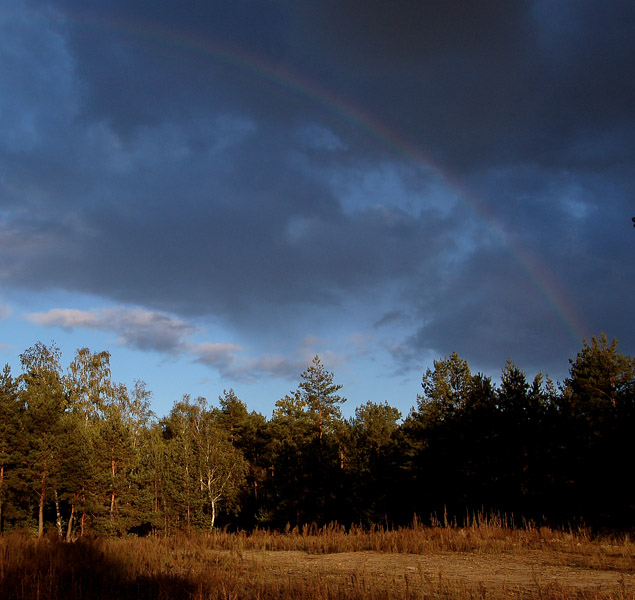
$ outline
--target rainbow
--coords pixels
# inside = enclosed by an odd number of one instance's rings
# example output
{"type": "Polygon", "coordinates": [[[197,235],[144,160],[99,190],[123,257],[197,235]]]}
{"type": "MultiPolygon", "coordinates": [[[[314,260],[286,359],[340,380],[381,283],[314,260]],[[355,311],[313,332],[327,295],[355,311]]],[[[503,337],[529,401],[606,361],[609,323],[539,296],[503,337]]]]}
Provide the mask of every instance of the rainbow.
{"type": "Polygon", "coordinates": [[[199,54],[253,75],[312,102],[347,122],[392,152],[407,159],[426,171],[431,173],[457,196],[509,249],[529,279],[577,344],[590,337],[585,326],[567,292],[548,268],[519,244],[502,226],[480,201],[459,182],[448,174],[428,155],[418,146],[409,141],[397,131],[362,108],[346,101],[331,90],[308,78],[286,67],[276,64],[242,49],[213,39],[203,39],[153,23],[128,21],[109,16],[89,14],[85,12],[60,13],[61,20],[82,27],[114,30],[137,40],[142,40],[162,47],[167,46],[199,54]]]}

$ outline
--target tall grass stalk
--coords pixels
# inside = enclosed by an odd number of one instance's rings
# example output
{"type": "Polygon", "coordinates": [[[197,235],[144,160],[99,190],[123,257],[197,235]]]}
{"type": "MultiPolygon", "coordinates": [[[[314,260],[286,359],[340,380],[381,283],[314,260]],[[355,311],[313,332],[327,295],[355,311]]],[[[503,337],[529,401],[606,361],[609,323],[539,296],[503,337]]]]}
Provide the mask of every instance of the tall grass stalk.
{"type": "Polygon", "coordinates": [[[585,566],[589,568],[635,573],[635,547],[629,536],[594,538],[586,532],[565,532],[531,526],[516,529],[503,521],[476,519],[463,527],[449,526],[426,527],[416,522],[410,527],[396,529],[351,527],[347,529],[335,524],[320,528],[310,525],[281,532],[260,530],[235,533],[217,531],[210,534],[181,534],[169,537],[79,540],[73,543],[63,543],[53,536],[39,541],[25,535],[15,534],[0,538],[0,597],[4,600],[61,600],[131,598],[159,600],[166,599],[286,599],[302,597],[311,600],[382,600],[396,597],[412,599],[523,598],[539,597],[551,600],[575,597],[601,600],[634,598],[625,585],[612,590],[573,592],[554,585],[524,589],[486,586],[480,582],[458,583],[440,574],[437,578],[421,572],[397,578],[388,571],[380,577],[370,575],[360,568],[338,578],[322,571],[274,571],[258,567],[254,554],[284,551],[297,551],[313,554],[364,552],[429,554],[437,553],[524,554],[539,551],[548,553],[551,564],[585,566]]]}

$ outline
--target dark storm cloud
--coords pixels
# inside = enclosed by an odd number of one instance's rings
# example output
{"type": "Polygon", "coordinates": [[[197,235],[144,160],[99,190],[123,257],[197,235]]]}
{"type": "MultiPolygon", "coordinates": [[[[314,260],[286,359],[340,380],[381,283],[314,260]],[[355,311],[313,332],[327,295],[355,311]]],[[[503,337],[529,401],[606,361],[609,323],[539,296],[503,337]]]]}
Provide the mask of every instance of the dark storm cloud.
{"type": "Polygon", "coordinates": [[[433,300],[444,307],[443,311],[436,310],[434,306],[421,305],[419,323],[426,323],[418,328],[407,344],[409,348],[432,349],[437,356],[445,356],[457,348],[464,355],[470,357],[470,364],[476,369],[491,373],[499,370],[509,357],[528,370],[548,370],[554,364],[562,369],[553,376],[561,376],[567,366],[566,358],[578,349],[579,343],[574,339],[566,316],[554,309],[550,290],[536,286],[516,257],[501,248],[479,250],[465,263],[433,300]]]}
{"type": "MultiPolygon", "coordinates": [[[[345,294],[368,292],[380,281],[403,277],[435,250],[451,249],[452,242],[444,238],[443,228],[433,214],[416,220],[399,210],[371,207],[352,215],[344,214],[329,190],[279,162],[283,147],[272,147],[271,139],[265,147],[248,149],[233,158],[235,172],[217,175],[187,161],[171,166],[181,174],[173,181],[168,173],[160,172],[163,161],[152,171],[145,186],[114,182],[110,191],[117,203],[104,201],[105,208],[85,208],[78,227],[50,227],[47,232],[32,231],[25,240],[47,239],[48,251],[34,256],[13,275],[25,285],[54,285],[60,282],[130,302],[148,301],[179,313],[200,314],[218,312],[245,323],[267,311],[274,320],[284,317],[285,307],[297,304],[317,307],[339,303],[345,294]],[[183,182],[190,182],[193,188],[179,189],[183,182]]],[[[17,248],[13,260],[24,260],[26,249],[17,248]]]]}
{"type": "Polygon", "coordinates": [[[183,120],[193,111],[235,109],[280,126],[319,108],[300,96],[280,89],[274,81],[229,61],[221,55],[238,50],[248,64],[250,59],[282,76],[307,78],[354,107],[359,107],[403,134],[458,175],[493,164],[508,164],[520,161],[553,166],[586,168],[606,156],[606,144],[617,161],[626,162],[633,158],[633,105],[635,97],[633,38],[635,11],[631,2],[560,1],[405,2],[357,1],[306,3],[268,2],[207,3],[187,6],[174,2],[64,3],[71,16],[68,38],[84,88],[84,111],[107,120],[121,133],[164,120],[166,113],[183,120]],[[212,48],[210,56],[199,49],[212,48]]]}
{"type": "MultiPolygon", "coordinates": [[[[307,3],[237,1],[204,3],[61,1],[16,3],[3,19],[0,57],[0,279],[5,286],[78,291],[185,316],[209,316],[239,328],[277,331],[317,310],[334,313],[351,302],[361,304],[379,333],[412,322],[413,330],[397,351],[403,360],[464,348],[487,368],[511,356],[532,366],[571,350],[573,337],[557,315],[571,301],[590,330],[629,331],[627,299],[633,295],[631,215],[635,193],[635,93],[634,10],[631,2],[551,1],[428,2],[334,1],[307,3]],[[451,184],[432,201],[433,175],[412,161],[410,147],[433,159],[451,184]],[[384,196],[352,194],[372,174],[379,178],[395,173],[386,179],[384,196]],[[377,121],[401,147],[396,150],[358,126],[360,117],[371,130],[377,121]],[[559,296],[540,275],[544,270],[565,291],[559,296]],[[523,264],[523,252],[535,260],[523,264]]],[[[229,373],[243,369],[232,345],[201,346],[196,359],[229,373]]],[[[282,358],[268,370],[288,370],[291,363],[282,358]]]]}
{"type": "Polygon", "coordinates": [[[626,126],[632,133],[635,84],[632,77],[635,10],[631,2],[560,1],[510,2],[502,0],[474,3],[454,1],[414,2],[346,1],[307,3],[214,2],[186,5],[175,2],[67,2],[59,4],[71,15],[68,37],[85,90],[85,109],[109,120],[121,131],[162,120],[167,113],[183,116],[194,108],[235,108],[281,122],[310,109],[292,94],[284,94],[271,82],[223,61],[223,57],[192,53],[192,48],[235,49],[273,69],[278,68],[307,77],[401,131],[447,166],[461,173],[493,162],[526,161],[561,165],[580,144],[593,146],[607,135],[618,137],[626,126]]]}
{"type": "Polygon", "coordinates": [[[633,69],[633,32],[635,25],[635,10],[630,2],[605,3],[588,1],[554,2],[344,2],[326,3],[320,34],[325,31],[334,60],[330,61],[349,93],[372,91],[368,102],[379,115],[415,136],[416,141],[454,169],[469,170],[486,164],[520,160],[563,163],[560,154],[582,133],[619,132],[624,125],[631,126],[635,84],[629,74],[633,69]]]}

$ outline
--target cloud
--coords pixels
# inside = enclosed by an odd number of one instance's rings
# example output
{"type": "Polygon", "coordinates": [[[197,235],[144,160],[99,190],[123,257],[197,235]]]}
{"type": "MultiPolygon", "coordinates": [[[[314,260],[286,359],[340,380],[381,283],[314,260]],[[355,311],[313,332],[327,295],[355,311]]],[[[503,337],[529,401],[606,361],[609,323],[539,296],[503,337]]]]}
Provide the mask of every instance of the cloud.
{"type": "Polygon", "coordinates": [[[29,321],[48,327],[55,326],[66,329],[83,328],[114,332],[118,334],[118,342],[123,345],[142,350],[151,350],[162,352],[178,353],[183,351],[187,337],[194,333],[195,327],[185,321],[156,312],[141,309],[121,308],[111,308],[86,311],[74,309],[61,309],[57,308],[43,313],[33,313],[26,316],[29,321]]]}
{"type": "Polygon", "coordinates": [[[262,377],[293,380],[297,379],[298,374],[304,371],[311,362],[315,355],[319,354],[323,361],[331,367],[344,363],[347,357],[330,350],[328,346],[328,341],[316,336],[306,336],[297,343],[290,355],[291,357],[275,353],[265,353],[254,356],[246,355],[244,348],[235,344],[211,343],[190,344],[187,351],[194,357],[194,361],[216,369],[224,376],[234,380],[255,382],[262,377]]]}
{"type": "Polygon", "coordinates": [[[263,377],[270,377],[284,379],[293,379],[305,368],[307,363],[300,360],[290,360],[279,355],[271,354],[266,354],[254,357],[240,356],[244,348],[231,344],[203,343],[190,346],[189,351],[194,357],[194,361],[216,369],[225,377],[241,381],[255,381],[263,377]]]}
{"type": "Polygon", "coordinates": [[[206,342],[189,346],[190,353],[195,356],[194,361],[213,368],[224,374],[229,373],[234,365],[239,360],[237,355],[243,350],[240,346],[234,344],[206,342]]]}
{"type": "Polygon", "coordinates": [[[193,324],[165,314],[141,309],[117,307],[103,309],[85,310],[56,308],[43,313],[33,313],[26,316],[28,321],[47,327],[58,327],[69,330],[80,328],[115,332],[118,336],[118,344],[139,350],[182,355],[217,371],[224,377],[236,380],[246,380],[253,381],[261,377],[269,377],[285,379],[294,377],[305,368],[310,360],[306,351],[308,342],[303,342],[299,355],[303,358],[291,360],[275,354],[265,354],[257,356],[246,356],[244,347],[231,343],[205,342],[195,342],[191,336],[198,330],[193,324]]]}
{"type": "Polygon", "coordinates": [[[112,193],[131,200],[112,205],[76,207],[82,227],[72,228],[51,217],[46,234],[30,233],[27,223],[14,224],[14,236],[34,239],[30,253],[8,244],[4,251],[8,263],[21,265],[6,274],[5,281],[28,287],[55,285],[99,295],[113,296],[119,302],[154,306],[181,315],[215,315],[237,327],[278,329],[281,321],[291,324],[304,309],[320,310],[339,305],[345,296],[383,290],[433,258],[433,254],[454,245],[439,214],[422,209],[416,218],[395,207],[362,206],[353,214],[345,214],[328,188],[287,163],[289,139],[272,131],[270,138],[246,141],[233,158],[231,169],[221,172],[201,158],[174,160],[174,176],[165,170],[163,161],[144,169],[156,182],[144,187],[131,174],[128,189],[113,180],[112,193]],[[256,178],[245,177],[245,173],[259,173],[256,178]]]}

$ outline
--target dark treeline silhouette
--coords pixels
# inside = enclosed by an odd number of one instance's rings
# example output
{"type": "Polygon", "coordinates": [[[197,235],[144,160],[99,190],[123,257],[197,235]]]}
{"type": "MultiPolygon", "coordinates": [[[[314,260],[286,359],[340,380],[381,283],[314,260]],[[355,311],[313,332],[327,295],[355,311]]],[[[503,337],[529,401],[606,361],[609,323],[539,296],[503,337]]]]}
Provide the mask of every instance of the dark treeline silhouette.
{"type": "Polygon", "coordinates": [[[369,402],[356,408],[353,418],[342,418],[340,388],[317,356],[301,376],[297,390],[277,401],[271,419],[250,411],[232,390],[225,391],[215,407],[202,398],[183,397],[164,418],[157,419],[150,409],[150,393],[141,381],[131,390],[111,380],[108,353],[79,349],[66,371],[62,369],[59,349],[39,342],[20,355],[22,372],[15,376],[7,365],[0,375],[0,531],[30,529],[41,536],[48,530],[65,540],[94,535],[167,534],[190,529],[271,527],[283,530],[307,523],[339,523],[405,525],[415,516],[461,522],[471,514],[503,513],[519,524],[524,520],[563,526],[579,524],[600,528],[630,528],[635,518],[635,503],[630,493],[635,415],[635,361],[602,335],[586,343],[572,362],[568,379],[557,385],[541,374],[529,382],[521,369],[508,360],[497,383],[482,374],[472,374],[467,362],[454,353],[438,361],[422,375],[422,393],[405,419],[393,406],[369,402]]]}

